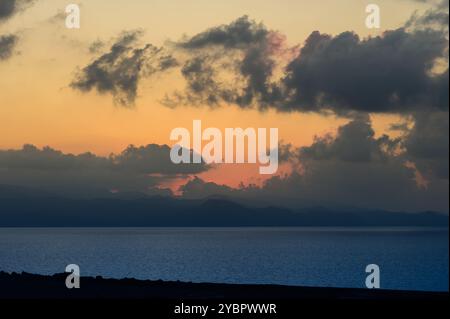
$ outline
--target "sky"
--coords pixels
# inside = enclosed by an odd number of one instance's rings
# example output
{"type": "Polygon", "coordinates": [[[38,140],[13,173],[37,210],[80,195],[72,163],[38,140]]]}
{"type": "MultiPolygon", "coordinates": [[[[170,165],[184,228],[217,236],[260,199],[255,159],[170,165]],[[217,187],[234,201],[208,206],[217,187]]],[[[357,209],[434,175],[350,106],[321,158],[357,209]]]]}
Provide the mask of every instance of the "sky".
{"type": "Polygon", "coordinates": [[[448,212],[448,0],[310,1],[306,0],[154,1],[95,0],[75,2],[81,7],[81,29],[66,29],[64,8],[71,2],[58,0],[0,0],[0,184],[12,184],[62,191],[75,197],[93,193],[91,187],[100,193],[134,191],[198,198],[218,194],[232,197],[294,206],[327,204],[414,211],[433,210],[448,212]],[[173,145],[169,138],[171,130],[177,127],[191,128],[194,119],[200,119],[205,127],[279,128],[283,163],[275,176],[260,176],[256,165],[219,165],[175,166],[169,162],[167,145],[173,145]],[[381,9],[381,29],[370,29],[365,25],[366,5],[376,3],[381,9]]]}

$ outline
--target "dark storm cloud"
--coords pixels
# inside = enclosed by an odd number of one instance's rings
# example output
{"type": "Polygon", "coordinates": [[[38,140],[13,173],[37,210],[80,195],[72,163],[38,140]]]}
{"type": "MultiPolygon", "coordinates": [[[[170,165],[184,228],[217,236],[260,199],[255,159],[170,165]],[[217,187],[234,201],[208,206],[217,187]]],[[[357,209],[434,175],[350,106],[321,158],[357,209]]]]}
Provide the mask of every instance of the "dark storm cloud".
{"type": "Polygon", "coordinates": [[[183,65],[182,74],[187,83],[185,92],[175,94],[170,101],[165,102],[170,105],[185,104],[217,106],[224,102],[238,105],[242,107],[250,107],[256,99],[262,108],[266,101],[270,101],[279,95],[278,88],[270,82],[277,64],[276,57],[282,50],[283,38],[279,33],[267,29],[263,24],[250,20],[247,16],[243,16],[227,25],[211,28],[192,37],[175,44],[176,49],[181,49],[193,56],[183,65]],[[228,74],[233,80],[225,80],[220,76],[224,73],[228,74]]]}
{"type": "Polygon", "coordinates": [[[10,18],[17,13],[25,9],[29,6],[35,2],[35,0],[0,0],[0,23],[10,18]]]}
{"type": "Polygon", "coordinates": [[[100,52],[102,50],[105,45],[105,43],[104,42],[100,40],[96,40],[90,44],[88,49],[90,54],[96,54],[100,52]]]}
{"type": "Polygon", "coordinates": [[[185,49],[199,49],[210,48],[211,46],[215,46],[236,49],[244,49],[255,43],[265,42],[270,32],[265,27],[263,24],[258,24],[254,21],[250,20],[247,16],[243,16],[227,25],[223,25],[218,27],[214,27],[196,35],[189,39],[178,43],[178,46],[185,49]]]}
{"type": "Polygon", "coordinates": [[[5,60],[11,57],[18,40],[17,36],[13,35],[5,35],[1,36],[0,34],[0,61],[5,60]]]}
{"type": "Polygon", "coordinates": [[[305,174],[297,178],[306,180],[304,187],[309,185],[319,191],[321,183],[326,195],[332,197],[336,200],[341,196],[349,203],[353,202],[350,194],[354,193],[354,202],[366,200],[368,205],[376,205],[370,201],[372,197],[382,205],[395,209],[409,206],[410,211],[417,206],[424,209],[428,206],[441,211],[448,211],[448,183],[449,121],[447,112],[431,112],[414,114],[415,123],[412,129],[399,127],[406,130],[403,136],[393,139],[385,135],[376,138],[370,121],[362,118],[354,120],[339,128],[335,138],[326,137],[318,138],[311,146],[301,148],[298,154],[299,160],[304,166],[305,174]],[[336,187],[335,191],[329,186],[336,187]],[[406,165],[411,162],[415,165],[406,165]],[[413,198],[410,203],[408,198],[413,198]]]}
{"type": "Polygon", "coordinates": [[[186,83],[186,88],[184,92],[177,92],[169,97],[167,96],[163,104],[174,107],[180,104],[218,106],[223,101],[232,101],[235,94],[234,90],[230,88],[226,88],[217,77],[217,70],[214,64],[214,58],[207,55],[203,55],[194,57],[186,61],[181,68],[181,73],[186,83]]]}
{"type": "MultiPolygon", "coordinates": [[[[5,21],[9,19],[16,14],[24,10],[35,2],[35,0],[0,0],[0,24],[5,21]]],[[[15,46],[17,45],[18,39],[18,35],[8,34],[4,35],[0,34],[0,61],[5,60],[9,58],[13,55],[15,46]]]]}
{"type": "Polygon", "coordinates": [[[337,113],[344,113],[350,111],[400,113],[422,107],[448,109],[448,88],[444,88],[444,83],[448,83],[448,72],[435,76],[430,74],[436,59],[444,57],[449,44],[442,32],[431,30],[421,30],[410,33],[403,29],[385,32],[382,36],[361,40],[356,34],[349,32],[342,33],[334,37],[316,32],[312,33],[296,58],[287,66],[287,75],[282,82],[287,92],[285,101],[278,107],[287,110],[312,111],[318,112],[325,109],[330,109],[337,113]]]}
{"type": "Polygon", "coordinates": [[[438,26],[447,27],[448,29],[449,20],[449,16],[448,12],[439,11],[435,10],[429,10],[431,11],[427,11],[424,15],[418,16],[416,15],[409,20],[407,24],[407,26],[438,26]]]}
{"type": "Polygon", "coordinates": [[[296,171],[286,176],[276,176],[266,181],[261,188],[253,185],[237,189],[206,182],[198,178],[192,180],[180,188],[185,198],[202,198],[214,195],[220,195],[242,200],[261,202],[268,204],[295,207],[313,206],[317,205],[334,207],[338,206],[372,208],[415,211],[431,209],[448,213],[448,179],[431,179],[426,189],[417,185],[414,169],[405,165],[410,156],[396,151],[401,143],[399,139],[392,139],[387,136],[375,137],[369,118],[360,117],[349,122],[338,129],[336,136],[319,136],[310,146],[297,149],[289,148],[289,158],[296,158],[302,165],[301,173],[296,171]]]}
{"type": "MultiPolygon", "coordinates": [[[[287,47],[284,37],[277,31],[270,30],[262,24],[243,16],[227,25],[214,27],[161,49],[148,45],[142,48],[136,47],[137,33],[129,33],[119,39],[108,52],[100,56],[82,70],[71,86],[84,92],[94,89],[101,93],[111,93],[119,104],[128,105],[135,101],[139,82],[142,77],[177,67],[186,84],[185,89],[167,94],[162,103],[172,107],[179,105],[207,105],[215,107],[230,103],[245,108],[253,107],[261,110],[272,108],[280,111],[319,112],[330,112],[347,116],[353,112],[386,113],[406,113],[424,109],[448,110],[448,65],[436,69],[437,62],[448,61],[448,32],[433,28],[413,17],[404,28],[388,31],[377,37],[362,38],[351,32],[344,32],[335,36],[314,32],[308,37],[303,46],[287,47]]],[[[446,11],[438,6],[437,13],[446,11]]]]}
{"type": "Polygon", "coordinates": [[[213,105],[217,104],[217,100],[216,96],[220,90],[217,83],[214,78],[215,74],[215,70],[208,62],[208,56],[203,57],[197,57],[190,60],[185,63],[181,71],[183,76],[187,82],[188,92],[187,98],[193,102],[195,98],[200,97],[201,101],[207,102],[209,105],[213,105]]]}
{"type": "MultiPolygon", "coordinates": [[[[351,121],[337,130],[337,134],[317,137],[310,146],[295,149],[289,145],[281,145],[280,160],[295,161],[300,170],[283,177],[272,177],[263,187],[251,186],[237,189],[206,182],[195,178],[181,188],[183,196],[192,198],[218,194],[228,196],[261,199],[273,199],[273,203],[310,204],[335,204],[410,210],[433,209],[448,212],[448,29],[442,28],[448,18],[448,2],[428,2],[434,6],[424,13],[414,15],[403,28],[387,31],[376,37],[362,38],[351,32],[329,35],[313,31],[302,46],[287,47],[281,34],[244,16],[228,24],[208,29],[193,36],[172,44],[163,50],[136,46],[137,35],[132,33],[120,39],[105,53],[84,69],[73,86],[83,91],[95,90],[121,97],[122,104],[133,102],[136,96],[138,82],[142,77],[176,67],[186,84],[185,90],[167,96],[163,103],[173,107],[181,104],[219,106],[231,104],[246,108],[252,107],[262,110],[270,108],[286,112],[301,112],[332,113],[349,117],[351,121]],[[394,127],[403,131],[402,136],[394,139],[386,135],[377,136],[368,117],[369,113],[393,113],[411,117],[414,122],[412,128],[406,125],[394,127]]],[[[131,157],[123,155],[136,167],[141,167],[138,154],[142,151],[134,150],[131,157]]]]}
{"type": "Polygon", "coordinates": [[[386,134],[376,139],[375,133],[368,119],[357,119],[350,122],[346,125],[339,127],[336,137],[328,135],[316,138],[313,144],[307,147],[301,147],[299,156],[303,160],[337,160],[353,162],[367,162],[388,160],[391,155],[400,145],[400,139],[390,139],[386,134]]]}
{"type": "Polygon", "coordinates": [[[253,49],[265,41],[246,45],[238,41],[231,41],[223,35],[212,37],[209,31],[194,37],[195,48],[189,51],[194,56],[183,66],[182,73],[188,84],[186,92],[187,102],[194,104],[197,96],[203,104],[218,106],[221,102],[237,104],[242,107],[255,106],[261,109],[271,107],[282,111],[319,112],[329,111],[354,118],[338,129],[336,136],[330,135],[320,136],[309,146],[296,149],[288,145],[284,146],[283,159],[300,163],[302,169],[284,177],[277,176],[267,180],[261,188],[253,185],[236,189],[195,178],[179,188],[185,198],[202,198],[215,195],[294,206],[323,205],[340,205],[415,211],[431,209],[448,212],[448,168],[448,136],[448,70],[435,72],[435,63],[440,59],[447,60],[448,44],[445,33],[438,29],[409,27],[386,32],[381,36],[362,39],[350,31],[334,36],[314,32],[294,57],[288,63],[280,80],[275,82],[271,79],[277,63],[276,54],[266,55],[267,51],[261,50],[252,57],[253,49]],[[397,127],[406,130],[400,138],[392,138],[387,135],[377,136],[367,113],[384,113],[415,114],[415,128],[397,127]],[[237,88],[222,82],[218,74],[223,70],[230,71],[245,84],[237,88]],[[216,52],[234,52],[238,46],[241,56],[232,55],[235,63],[222,66],[216,52]],[[429,116],[419,115],[418,110],[429,116]]]}
{"type": "Polygon", "coordinates": [[[179,189],[182,193],[184,198],[206,198],[210,196],[217,195],[231,196],[236,195],[234,196],[239,196],[241,192],[246,190],[237,190],[227,186],[223,185],[219,185],[213,182],[206,182],[201,179],[197,177],[192,178],[194,179],[188,181],[186,184],[182,185],[179,189]]]}
{"type": "Polygon", "coordinates": [[[172,56],[170,55],[164,55],[166,56],[161,56],[159,59],[159,69],[162,71],[175,67],[179,65],[178,61],[172,56]]]}
{"type": "MultiPolygon", "coordinates": [[[[421,15],[422,23],[418,17],[409,21],[410,26],[385,32],[382,36],[362,39],[352,32],[344,32],[336,36],[313,32],[300,50],[285,47],[283,38],[278,32],[272,31],[245,16],[229,24],[207,30],[181,42],[175,46],[191,54],[181,71],[187,83],[185,92],[175,94],[169,105],[185,104],[218,106],[224,104],[234,104],[242,107],[273,108],[283,111],[320,112],[330,111],[345,115],[352,112],[393,113],[405,113],[420,108],[448,109],[448,70],[440,73],[434,72],[435,63],[440,59],[448,60],[448,42],[445,32],[427,26],[424,21],[438,20],[438,15],[432,17],[428,11],[428,19],[421,15]],[[274,79],[275,70],[281,70],[281,79],[274,79]],[[419,29],[410,27],[419,23],[424,27],[419,29]],[[287,52],[291,53],[290,59],[283,61],[282,57],[290,56],[287,52]],[[221,78],[222,73],[229,75],[221,78]]],[[[435,13],[446,14],[440,8],[435,13]]]]}
{"type": "Polygon", "coordinates": [[[113,162],[118,168],[148,174],[161,174],[166,175],[189,174],[201,173],[207,170],[208,166],[204,164],[193,165],[187,164],[173,164],[170,159],[170,155],[171,147],[164,145],[150,144],[152,145],[142,146],[140,147],[130,146],[120,154],[113,157],[113,162]]]}
{"type": "Polygon", "coordinates": [[[91,153],[86,153],[78,155],[66,154],[48,147],[39,149],[32,145],[26,145],[20,150],[0,150],[0,176],[1,184],[7,184],[34,187],[77,197],[82,196],[93,196],[106,194],[111,190],[117,190],[123,192],[133,192],[154,193],[157,185],[162,181],[182,175],[188,174],[199,173],[208,169],[205,164],[191,165],[185,164],[175,165],[170,160],[170,148],[166,145],[157,145],[154,144],[140,147],[130,146],[121,153],[107,157],[98,156],[91,153]]]}
{"type": "Polygon", "coordinates": [[[16,1],[14,0],[1,0],[0,3],[0,21],[1,21],[8,18],[13,15],[13,14],[16,9],[16,1]]]}
{"type": "Polygon", "coordinates": [[[114,101],[120,105],[127,106],[134,104],[137,95],[138,85],[142,77],[148,76],[157,72],[165,70],[175,65],[173,61],[169,60],[167,56],[161,57],[162,49],[149,44],[139,47],[137,45],[137,41],[142,32],[139,31],[123,33],[112,46],[109,51],[101,55],[81,70],[71,84],[72,88],[85,92],[95,90],[102,94],[108,93],[113,95],[114,101]]]}
{"type": "Polygon", "coordinates": [[[249,106],[257,99],[260,108],[267,108],[272,102],[281,98],[281,92],[277,84],[270,82],[276,67],[276,62],[272,55],[274,53],[271,46],[266,43],[261,47],[252,47],[248,49],[243,59],[239,68],[240,73],[243,78],[246,79],[246,85],[243,90],[244,93],[236,99],[237,104],[244,107],[249,106]]]}
{"type": "Polygon", "coordinates": [[[448,32],[449,24],[449,1],[447,0],[436,1],[426,0],[415,0],[417,1],[430,4],[433,7],[422,13],[415,12],[410,19],[406,22],[406,27],[413,28],[437,28],[448,32]]]}
{"type": "Polygon", "coordinates": [[[434,112],[432,113],[417,113],[413,115],[414,119],[414,125],[411,130],[406,132],[406,138],[404,144],[407,152],[406,157],[410,160],[415,163],[417,167],[425,176],[439,178],[448,180],[449,176],[449,118],[448,113],[442,113],[434,112]]]}

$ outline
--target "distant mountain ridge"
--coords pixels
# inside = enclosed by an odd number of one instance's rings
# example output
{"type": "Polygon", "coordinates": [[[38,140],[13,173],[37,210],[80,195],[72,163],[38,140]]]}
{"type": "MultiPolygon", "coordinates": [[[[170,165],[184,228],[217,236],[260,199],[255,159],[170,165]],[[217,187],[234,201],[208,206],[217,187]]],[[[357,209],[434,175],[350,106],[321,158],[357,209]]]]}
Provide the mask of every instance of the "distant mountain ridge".
{"type": "Polygon", "coordinates": [[[157,196],[153,197],[137,196],[127,196],[127,199],[119,198],[73,199],[57,196],[44,192],[34,192],[25,188],[4,186],[0,186],[0,227],[258,227],[321,226],[362,226],[366,227],[377,226],[421,226],[448,227],[449,223],[448,215],[434,212],[410,213],[373,210],[337,209],[319,207],[305,208],[296,210],[273,206],[263,207],[253,207],[237,203],[228,199],[212,198],[201,200],[191,200],[157,196]]]}

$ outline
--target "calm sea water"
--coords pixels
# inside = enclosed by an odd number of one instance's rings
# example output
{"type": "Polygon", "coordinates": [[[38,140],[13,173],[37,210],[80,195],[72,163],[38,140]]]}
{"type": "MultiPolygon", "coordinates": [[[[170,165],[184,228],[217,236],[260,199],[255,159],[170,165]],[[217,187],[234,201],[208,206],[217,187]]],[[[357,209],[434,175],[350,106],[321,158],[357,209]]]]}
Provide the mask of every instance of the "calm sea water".
{"type": "Polygon", "coordinates": [[[64,272],[65,266],[74,263],[79,265],[83,276],[101,275],[105,277],[174,280],[199,282],[238,283],[266,283],[310,286],[365,287],[365,266],[373,263],[381,266],[381,288],[439,291],[449,291],[449,230],[427,229],[391,229],[291,228],[175,229],[171,228],[109,229],[0,229],[0,270],[48,274],[64,272]]]}

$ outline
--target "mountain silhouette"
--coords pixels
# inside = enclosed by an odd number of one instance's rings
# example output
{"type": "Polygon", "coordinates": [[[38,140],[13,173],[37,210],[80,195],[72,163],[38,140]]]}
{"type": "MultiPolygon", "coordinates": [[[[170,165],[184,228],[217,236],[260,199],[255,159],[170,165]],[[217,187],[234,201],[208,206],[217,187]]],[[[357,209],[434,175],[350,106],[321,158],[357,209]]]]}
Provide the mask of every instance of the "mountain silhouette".
{"type": "Polygon", "coordinates": [[[108,198],[88,199],[76,199],[63,197],[40,191],[19,187],[2,185],[0,189],[0,227],[273,227],[308,226],[422,226],[448,227],[449,220],[448,215],[434,212],[426,212],[412,213],[365,209],[313,207],[294,210],[281,207],[268,206],[264,207],[254,207],[219,198],[209,198],[201,200],[191,200],[160,196],[148,197],[142,194],[127,195],[124,199],[119,196],[112,196],[108,198]]]}

